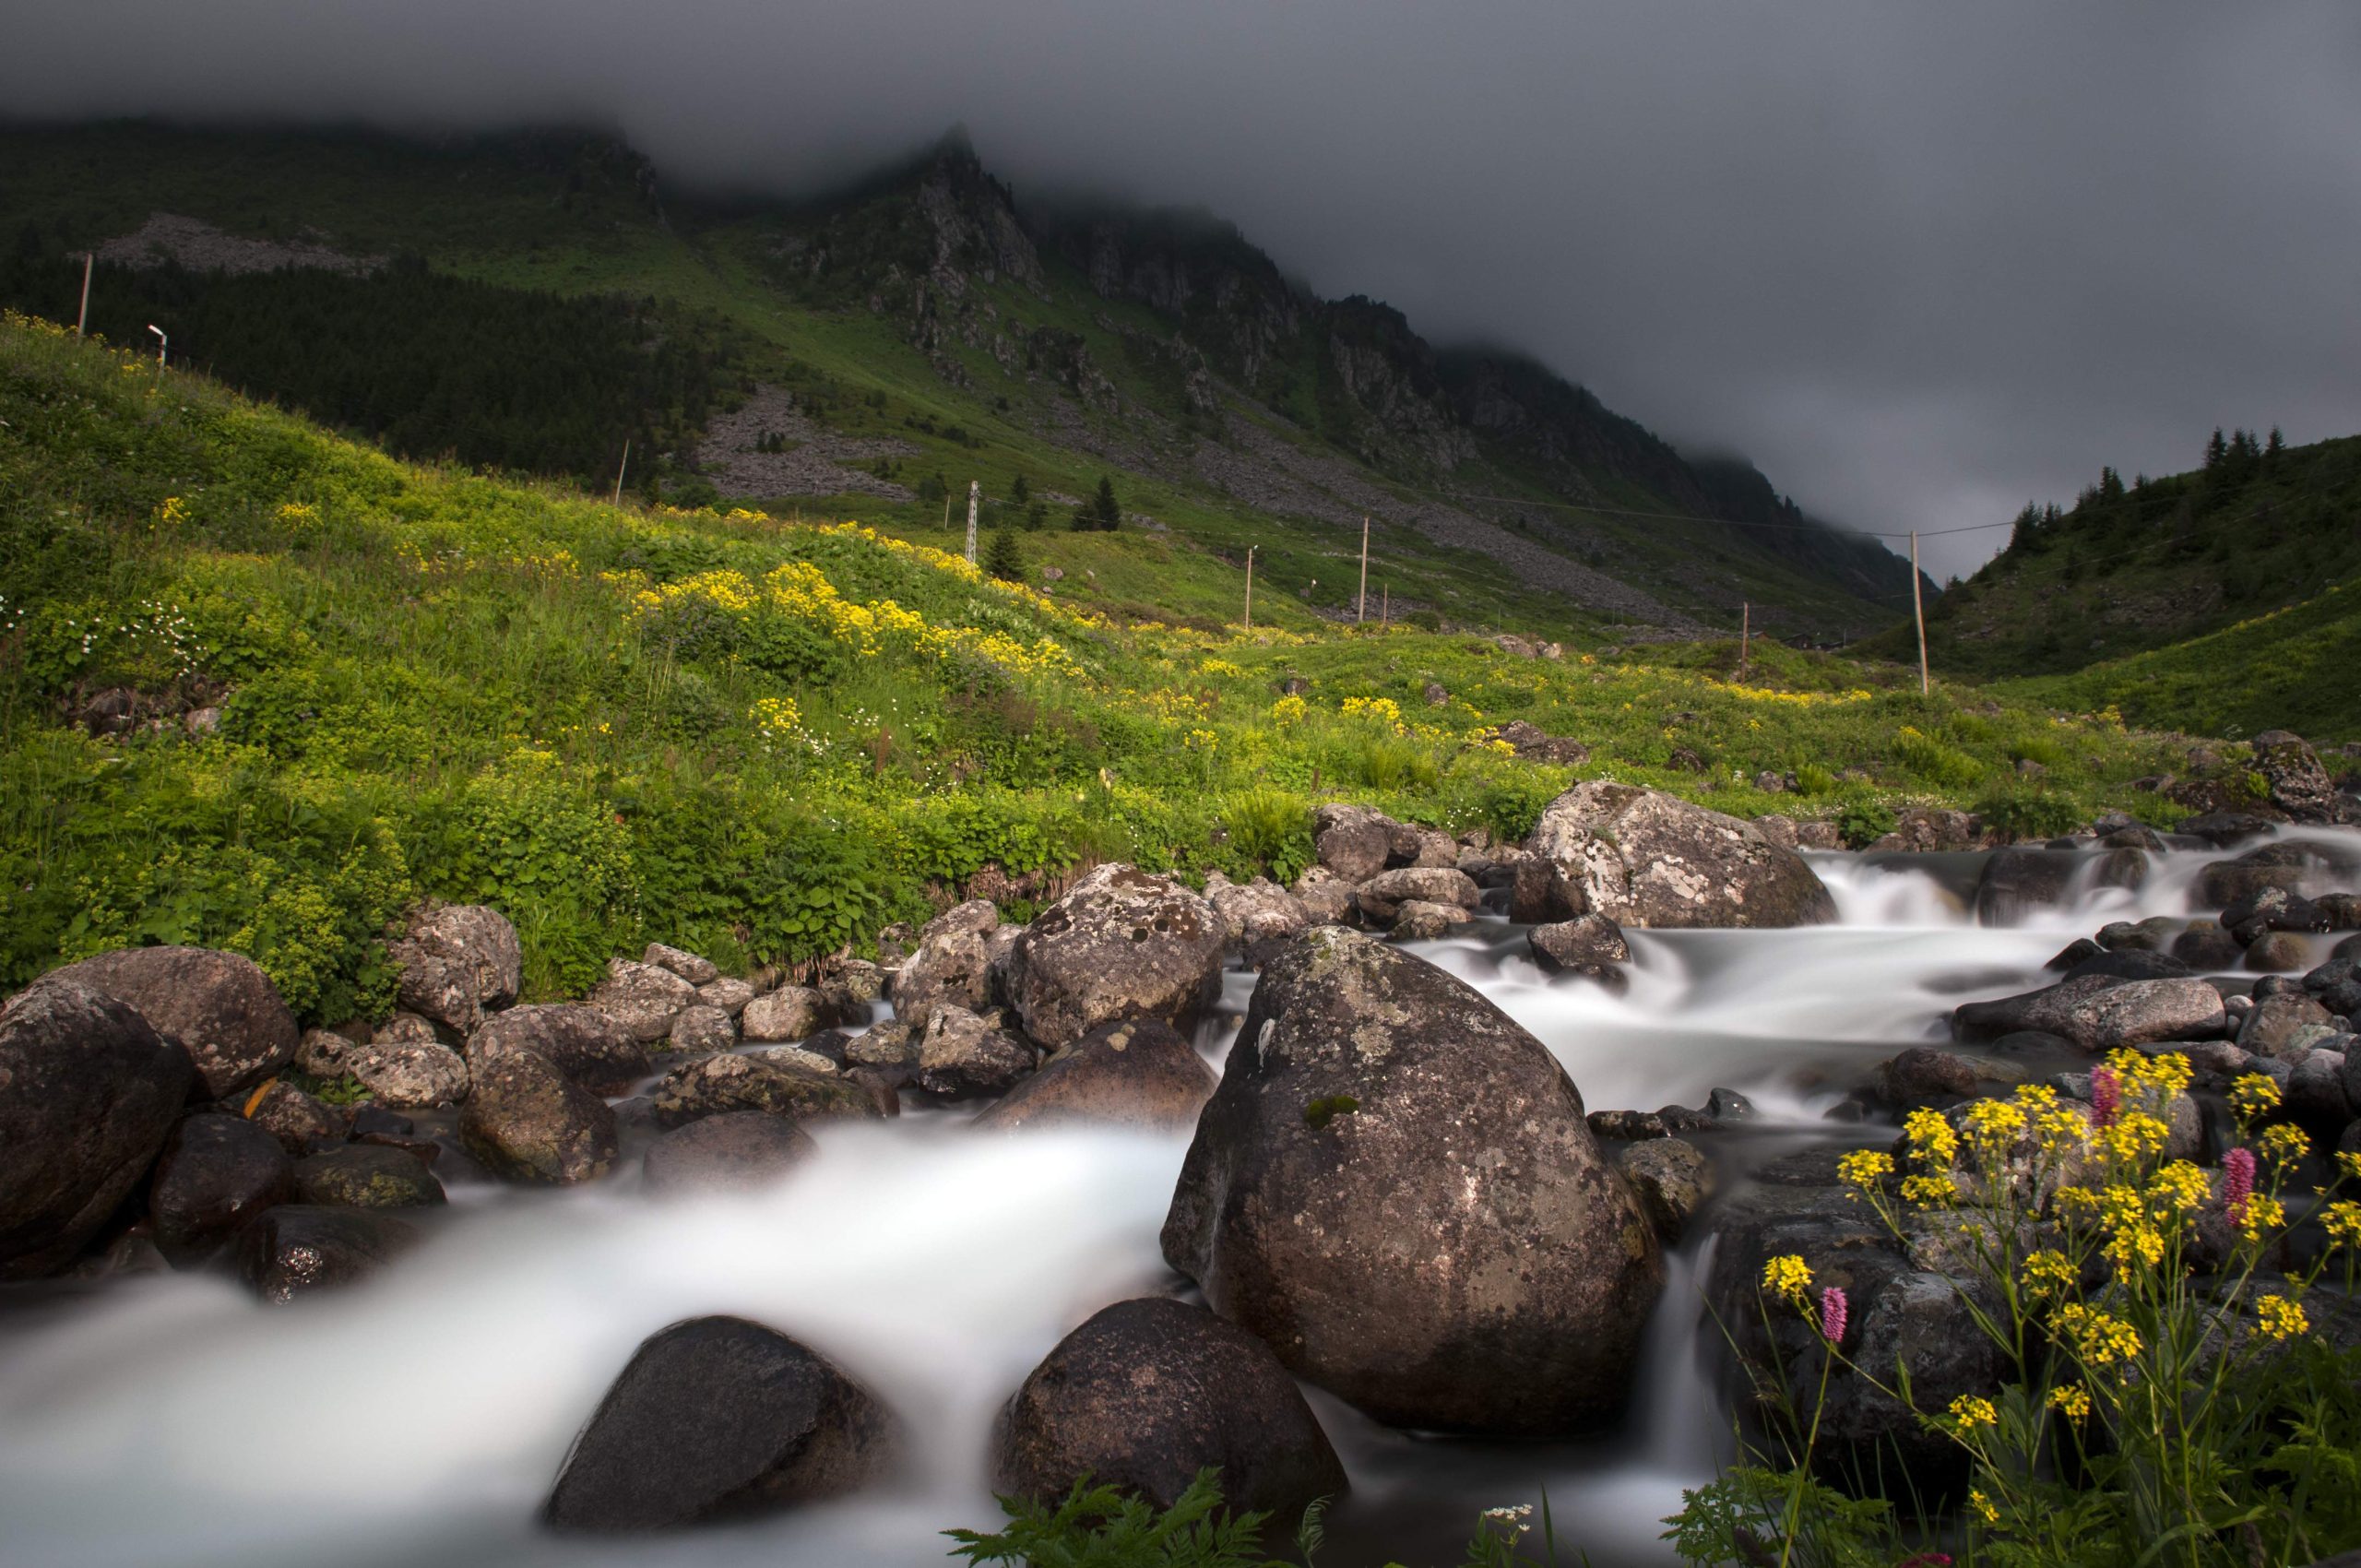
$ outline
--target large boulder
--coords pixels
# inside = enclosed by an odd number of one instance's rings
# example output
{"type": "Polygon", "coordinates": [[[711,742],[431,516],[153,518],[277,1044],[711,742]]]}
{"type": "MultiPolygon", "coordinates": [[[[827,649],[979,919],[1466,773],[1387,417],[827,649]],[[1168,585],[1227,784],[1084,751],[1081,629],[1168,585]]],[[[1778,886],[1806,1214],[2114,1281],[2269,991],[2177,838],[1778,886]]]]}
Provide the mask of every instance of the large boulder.
{"type": "Polygon", "coordinates": [[[1216,879],[1217,873],[1207,877],[1205,897],[1222,921],[1228,940],[1250,950],[1292,936],[1314,921],[1303,900],[1266,877],[1258,876],[1243,885],[1216,879]]]}
{"type": "Polygon", "coordinates": [[[1617,1157],[1656,1230],[1667,1242],[1678,1241],[1692,1218],[1716,1189],[1715,1172],[1709,1159],[1698,1146],[1681,1138],[1664,1136],[1626,1144],[1617,1157]]]}
{"type": "Polygon", "coordinates": [[[718,968],[709,959],[680,948],[651,941],[642,954],[642,962],[666,968],[701,988],[719,980],[718,968]]]}
{"type": "Polygon", "coordinates": [[[939,1004],[928,1018],[921,1039],[916,1083],[925,1092],[952,1101],[995,1097],[1005,1093],[1036,1068],[1037,1055],[1029,1044],[963,1007],[939,1004]]]}
{"type": "Polygon", "coordinates": [[[1633,1191],[1589,1133],[1579,1091],[1545,1048],[1472,988],[1429,964],[1366,936],[1328,926],[1299,937],[1264,970],[1218,1087],[1201,1117],[1161,1235],[1165,1257],[1201,1285],[1213,1310],[1267,1341],[1287,1366],[1393,1425],[1533,1437],[1582,1429],[1619,1410],[1664,1270],[1655,1237],[1633,1191]]]}
{"type": "Polygon", "coordinates": [[[1290,892],[1306,911],[1309,924],[1331,924],[1344,922],[1351,912],[1353,886],[1324,865],[1316,864],[1306,869],[1291,885],[1290,892]]]}
{"type": "Polygon", "coordinates": [[[518,1182],[568,1185],[605,1175],[618,1153],[618,1130],[613,1111],[602,1099],[571,1081],[552,1062],[531,1051],[517,1050],[485,1062],[457,1125],[467,1150],[496,1174],[518,1182]]]}
{"type": "Polygon", "coordinates": [[[2288,731],[2272,730],[2257,734],[2251,743],[2255,766],[2265,781],[2271,803],[2294,822],[2321,824],[2353,821],[2352,803],[2341,797],[2311,746],[2297,735],[2288,731]]]}
{"type": "Polygon", "coordinates": [[[298,1201],[322,1206],[379,1209],[442,1206],[447,1199],[441,1182],[421,1160],[400,1149],[381,1145],[357,1143],[306,1158],[294,1167],[298,1201]]]}
{"type": "Polygon", "coordinates": [[[1953,1033],[1963,1040],[1993,1040],[2012,1033],[2031,1031],[2062,1037],[2093,1052],[2163,1040],[2210,1038],[2223,1034],[2227,1024],[2221,995],[2209,982],[2194,979],[2130,980],[2095,973],[2030,992],[1957,1007],[1952,1015],[1953,1033]]]}
{"type": "Polygon", "coordinates": [[[545,1522],[559,1529],[590,1531],[644,1530],[749,1516],[849,1493],[878,1476],[893,1460],[897,1436],[895,1419],[875,1397],[821,1356],[785,1335],[743,1319],[717,1316],[689,1320],[662,1330],[641,1345],[577,1438],[542,1512],[545,1522]]]}
{"type": "Polygon", "coordinates": [[[1834,900],[1798,853],[1773,843],[1750,824],[1658,791],[1601,780],[1577,785],[1547,806],[1525,846],[1549,870],[1549,913],[1560,920],[1596,911],[1627,927],[1788,927],[1834,920],[1834,900]]]}
{"type": "Polygon", "coordinates": [[[1623,967],[1632,958],[1628,942],[1618,924],[1602,914],[1589,913],[1572,920],[1532,926],[1527,932],[1528,948],[1537,965],[1548,973],[1571,973],[1597,980],[1619,992],[1629,983],[1623,967]]]}
{"type": "Polygon", "coordinates": [[[233,1114],[208,1113],[187,1117],[173,1129],[159,1159],[148,1189],[148,1209],[157,1244],[168,1259],[179,1263],[202,1259],[230,1239],[255,1216],[296,1195],[291,1158],[276,1138],[264,1128],[233,1114]]]}
{"type": "Polygon", "coordinates": [[[1055,1056],[974,1120],[974,1127],[1007,1130],[1022,1126],[1117,1125],[1171,1132],[1192,1129],[1216,1084],[1216,1075],[1192,1044],[1169,1026],[1150,1018],[1103,1025],[1055,1056]]]}
{"type": "Polygon", "coordinates": [[[407,1222],[370,1210],[291,1204],[271,1207],[249,1223],[237,1237],[235,1253],[238,1269],[250,1287],[267,1301],[281,1305],[304,1295],[361,1281],[419,1240],[418,1230],[407,1222]]]}
{"type": "Polygon", "coordinates": [[[1979,923],[1987,926],[2012,926],[2022,923],[2029,912],[2062,902],[2081,861],[2073,851],[2019,846],[1999,849],[1987,858],[1979,877],[1974,907],[1979,923]]]}
{"type": "Polygon", "coordinates": [[[1393,864],[1407,864],[1417,857],[1416,835],[1372,808],[1345,803],[1331,803],[1320,806],[1314,815],[1313,838],[1316,861],[1350,886],[1363,883],[1393,864]]]}
{"type": "Polygon", "coordinates": [[[991,1004],[991,947],[987,939],[1000,924],[997,908],[988,899],[970,899],[936,917],[920,931],[917,945],[894,976],[890,996],[897,1015],[922,1026],[936,1006],[951,1005],[979,1013],[991,1004]]]}
{"type": "Polygon", "coordinates": [[[388,944],[388,955],[401,966],[397,997],[401,1005],[464,1035],[476,1028],[488,1015],[515,1002],[521,984],[521,948],[517,932],[506,918],[489,907],[445,905],[423,910],[413,919],[404,938],[388,944]]]}
{"type": "Polygon", "coordinates": [[[147,1172],[174,1125],[196,1076],[187,1053],[125,1001],[72,980],[50,978],[11,999],[0,1013],[0,1277],[30,1277],[50,1273],[70,1262],[147,1172]]]}
{"type": "Polygon", "coordinates": [[[665,1039],[681,1010],[700,1001],[696,987],[668,968],[617,957],[610,960],[608,976],[587,992],[587,1004],[610,1016],[637,1040],[649,1043],[665,1039]]]}
{"type": "Polygon", "coordinates": [[[1202,1467],[1218,1467],[1227,1503],[1291,1520],[1314,1500],[1338,1498],[1347,1490],[1345,1472],[1328,1440],[1285,1367],[1260,1340],[1200,1307],[1159,1297],[1118,1302],[1098,1312],[1059,1343],[1030,1373],[1002,1411],[993,1436],[994,1491],[1055,1503],[1085,1475],[1164,1509],[1175,1504],[1202,1467]]]}
{"type": "Polygon", "coordinates": [[[784,1042],[807,1039],[825,1026],[826,1009],[817,990],[800,986],[782,986],[751,1000],[740,1013],[739,1030],[749,1042],[784,1042]]]}
{"type": "Polygon", "coordinates": [[[498,1013],[467,1039],[466,1055],[476,1070],[502,1056],[526,1051],[541,1056],[579,1086],[601,1097],[625,1094],[651,1071],[647,1051],[619,1021],[597,1008],[571,1004],[527,1005],[498,1013]]]}
{"type": "Polygon", "coordinates": [[[1114,863],[1096,867],[1017,936],[1011,961],[1012,1002],[1030,1038],[1050,1050],[1070,1044],[1101,1024],[1131,1017],[1156,1017],[1186,1031],[1217,994],[1226,937],[1222,921],[1204,899],[1182,885],[1127,864],[1114,863]]]}
{"type": "Polygon", "coordinates": [[[657,1124],[670,1129],[724,1111],[754,1111],[799,1121],[819,1119],[882,1119],[884,1111],[862,1086],[846,1077],[799,1069],[752,1054],[723,1054],[682,1063],[672,1070],[649,1094],[657,1124]]]}
{"type": "Polygon", "coordinates": [[[445,1045],[431,1040],[381,1039],[350,1048],[344,1055],[345,1069],[369,1089],[375,1103],[396,1110],[425,1109],[460,1103],[469,1096],[470,1074],[464,1057],[445,1045]]]}
{"type": "Polygon", "coordinates": [[[1353,895],[1356,907],[1373,923],[1391,926],[1402,904],[1412,902],[1446,904],[1465,910],[1475,909],[1480,901],[1480,893],[1472,878],[1454,868],[1412,866],[1383,872],[1361,885],[1353,895]]]}
{"type": "Polygon", "coordinates": [[[260,1083],[291,1063],[301,1035],[295,1018],[266,974],[249,959],[236,954],[197,947],[158,946],[115,950],[53,971],[43,979],[75,982],[129,1004],[160,1034],[179,1043],[197,1070],[207,1099],[226,1099],[260,1083]]]}
{"type": "Polygon", "coordinates": [[[817,1152],[817,1143],[792,1121],[756,1111],[737,1111],[710,1116],[669,1132],[648,1147],[643,1158],[643,1179],[649,1192],[664,1194],[708,1192],[745,1192],[763,1188],[817,1152]]]}

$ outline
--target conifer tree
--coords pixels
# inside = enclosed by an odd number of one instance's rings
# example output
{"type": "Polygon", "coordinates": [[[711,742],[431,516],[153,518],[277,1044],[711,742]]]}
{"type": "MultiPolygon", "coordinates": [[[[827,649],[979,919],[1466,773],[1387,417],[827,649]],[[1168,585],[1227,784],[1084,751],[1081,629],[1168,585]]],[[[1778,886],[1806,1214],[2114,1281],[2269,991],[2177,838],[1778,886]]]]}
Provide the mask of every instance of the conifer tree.
{"type": "Polygon", "coordinates": [[[1014,505],[1022,506],[1028,501],[1030,493],[1029,486],[1026,476],[1021,472],[1014,477],[1008,493],[1008,501],[1014,505]]]}
{"type": "Polygon", "coordinates": [[[1121,523],[1121,511],[1109,477],[1102,474],[1091,505],[1092,520],[1100,531],[1115,531],[1121,523]]]}
{"type": "Polygon", "coordinates": [[[1020,582],[1025,578],[1026,567],[1014,535],[1004,524],[991,534],[986,552],[984,565],[993,577],[1009,582],[1020,582]]]}

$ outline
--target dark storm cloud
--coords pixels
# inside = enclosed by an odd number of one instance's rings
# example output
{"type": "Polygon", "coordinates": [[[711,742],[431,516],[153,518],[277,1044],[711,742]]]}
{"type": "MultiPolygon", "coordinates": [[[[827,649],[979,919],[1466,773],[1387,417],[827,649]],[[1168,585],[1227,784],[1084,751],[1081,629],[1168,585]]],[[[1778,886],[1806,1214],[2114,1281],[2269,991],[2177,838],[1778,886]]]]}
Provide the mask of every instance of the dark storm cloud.
{"type": "MultiPolygon", "coordinates": [[[[2188,467],[2214,424],[2282,425],[2296,441],[2361,431],[2361,14],[2350,2],[2242,5],[1643,0],[1605,5],[1234,0],[1189,5],[706,0],[77,0],[18,5],[0,66],[0,103],[16,113],[365,117],[394,125],[482,125],[566,118],[618,126],[678,179],[788,189],[908,148],[958,120],[1021,192],[1075,186],[1216,209],[1323,291],[1388,298],[1430,334],[1520,344],[1675,438],[1745,451],[1809,506],[1865,528],[1932,529],[2003,519],[2027,498],[2067,498],[2103,464],[2159,472],[2188,467]]],[[[1930,546],[1937,571],[1964,567],[2001,537],[1985,533],[1930,546]]]]}

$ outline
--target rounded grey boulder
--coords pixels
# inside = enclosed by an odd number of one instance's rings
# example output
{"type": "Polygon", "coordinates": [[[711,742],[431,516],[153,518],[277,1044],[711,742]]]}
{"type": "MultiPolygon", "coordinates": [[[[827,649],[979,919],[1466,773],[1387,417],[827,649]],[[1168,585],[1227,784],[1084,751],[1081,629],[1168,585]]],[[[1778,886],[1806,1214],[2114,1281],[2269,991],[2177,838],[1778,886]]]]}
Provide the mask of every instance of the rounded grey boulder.
{"type": "Polygon", "coordinates": [[[514,1008],[495,1015],[468,1038],[465,1054],[475,1070],[500,1056],[522,1051],[539,1053],[582,1087],[600,1096],[625,1094],[651,1070],[647,1051],[622,1024],[596,1008],[576,1004],[538,1004],[514,1008]]]}
{"type": "Polygon", "coordinates": [[[1103,1023],[1133,1017],[1155,1017],[1186,1031],[1217,993],[1227,932],[1222,919],[1204,898],[1178,883],[1121,862],[1097,866],[1017,936],[1010,962],[1011,999],[1031,1039],[1049,1049],[1064,1047],[1103,1023]]]}
{"type": "Polygon", "coordinates": [[[1105,1024],[1059,1053],[970,1123],[977,1128],[1007,1130],[1026,1126],[1086,1125],[1133,1126],[1169,1132],[1192,1129],[1217,1083],[1214,1072],[1190,1042],[1166,1024],[1151,1019],[1105,1024]]]}
{"type": "Polygon", "coordinates": [[[293,1168],[298,1197],[302,1203],[324,1206],[376,1209],[440,1206],[447,1201],[443,1185],[421,1160],[400,1149],[381,1145],[355,1144],[306,1158],[293,1168]]]}
{"type": "Polygon", "coordinates": [[[1200,1118],[1162,1233],[1165,1258],[1201,1285],[1213,1310],[1265,1340],[1287,1366],[1392,1425],[1509,1436],[1543,1436],[1586,1428],[1619,1410],[1664,1271],[1656,1237],[1631,1187],[1590,1134],[1579,1092],[1548,1051],[1472,988],[1432,966],[1366,936],[1328,926],[1297,938],[1264,972],[1216,1092],[1200,1118]]]}
{"type": "Polygon", "coordinates": [[[603,1099],[571,1081],[557,1066],[531,1051],[516,1050],[485,1062],[458,1123],[459,1136],[467,1150],[494,1173],[513,1181],[569,1185],[604,1175],[618,1155],[618,1134],[614,1113],[603,1099]]]}
{"type": "Polygon", "coordinates": [[[543,1509],[543,1521],[558,1529],[589,1531],[645,1530],[753,1515],[851,1492],[881,1473],[893,1461],[896,1425],[884,1405],[828,1361],[788,1336],[742,1319],[717,1316],[689,1320],[662,1330],[641,1345],[578,1436],[543,1509]]]}
{"type": "Polygon", "coordinates": [[[1098,1312],[1059,1343],[1032,1372],[1001,1412],[993,1436],[994,1491],[1055,1503],[1085,1475],[1164,1509],[1174,1505],[1202,1467],[1218,1467],[1228,1505],[1292,1519],[1315,1499],[1340,1497],[1347,1489],[1346,1472],[1288,1372],[1261,1341],[1201,1308],[1167,1299],[1146,1298],[1116,1303],[1098,1312]]]}
{"type": "Polygon", "coordinates": [[[1525,846],[1549,871],[1547,909],[1561,921],[1595,911],[1622,925],[1663,928],[1789,927],[1834,920],[1833,898],[1797,852],[1772,842],[1751,825],[1658,791],[1599,780],[1576,785],[1546,807],[1525,846]]]}
{"type": "Polygon", "coordinates": [[[294,1016],[262,969],[243,956],[212,949],[181,946],[154,946],[111,951],[51,972],[42,980],[76,982],[125,1003],[138,1011],[156,1033],[178,1042],[198,1072],[207,1099],[226,1099],[258,1084],[291,1063],[300,1034],[294,1016]]]}
{"type": "Polygon", "coordinates": [[[174,1125],[196,1075],[184,1051],[160,1035],[133,1005],[83,984],[49,977],[10,1000],[0,1013],[0,1277],[30,1277],[51,1273],[69,1263],[143,1177],[174,1125]]]}
{"type": "Polygon", "coordinates": [[[413,919],[404,938],[388,944],[388,955],[402,966],[398,988],[399,1004],[464,1035],[480,1026],[487,1014],[514,1003],[521,983],[521,944],[514,926],[500,912],[484,906],[444,905],[423,910],[413,919]]]}

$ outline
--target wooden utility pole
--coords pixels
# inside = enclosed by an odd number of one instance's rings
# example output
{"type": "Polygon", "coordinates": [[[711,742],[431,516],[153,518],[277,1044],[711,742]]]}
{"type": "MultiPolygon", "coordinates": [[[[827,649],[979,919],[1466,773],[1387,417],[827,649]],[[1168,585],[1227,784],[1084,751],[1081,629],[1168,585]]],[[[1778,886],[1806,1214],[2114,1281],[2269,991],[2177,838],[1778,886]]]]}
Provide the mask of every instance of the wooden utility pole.
{"type": "Polygon", "coordinates": [[[1748,660],[1750,644],[1750,602],[1742,601],[1741,636],[1738,673],[1740,681],[1744,680],[1748,672],[1748,660]]]}
{"type": "Polygon", "coordinates": [[[1914,529],[1910,535],[1911,549],[1910,563],[1912,566],[1914,614],[1916,630],[1921,676],[1922,697],[1928,696],[1930,691],[1927,641],[1923,612],[1923,600],[1918,562],[1917,533],[1914,529]]]}
{"type": "Polygon", "coordinates": [[[613,504],[619,505],[628,465],[628,459],[631,442],[627,436],[623,452],[613,493],[613,504]]]}
{"type": "Polygon", "coordinates": [[[969,564],[976,564],[978,558],[978,520],[980,489],[980,481],[971,480],[967,518],[966,558],[969,564]]]}
{"type": "Polygon", "coordinates": [[[1246,561],[1246,576],[1244,619],[1244,630],[1252,631],[1252,596],[1254,555],[1257,546],[1250,546],[1246,561]]]}
{"type": "Polygon", "coordinates": [[[77,339],[86,336],[87,319],[94,262],[94,252],[87,251],[83,253],[85,267],[81,289],[79,311],[77,316],[77,339]]]}
{"type": "Polygon", "coordinates": [[[1359,587],[1357,606],[1357,624],[1365,623],[1366,613],[1366,588],[1370,523],[1369,517],[1365,514],[1360,559],[1359,587]]]}

